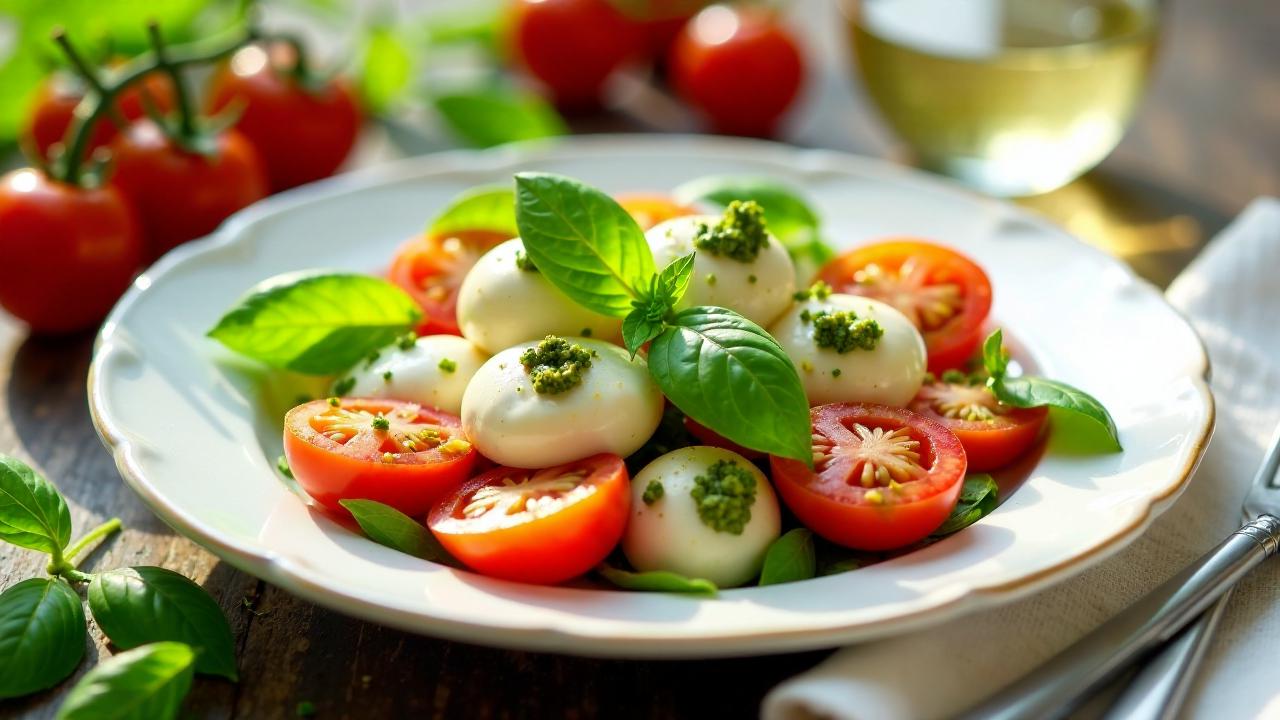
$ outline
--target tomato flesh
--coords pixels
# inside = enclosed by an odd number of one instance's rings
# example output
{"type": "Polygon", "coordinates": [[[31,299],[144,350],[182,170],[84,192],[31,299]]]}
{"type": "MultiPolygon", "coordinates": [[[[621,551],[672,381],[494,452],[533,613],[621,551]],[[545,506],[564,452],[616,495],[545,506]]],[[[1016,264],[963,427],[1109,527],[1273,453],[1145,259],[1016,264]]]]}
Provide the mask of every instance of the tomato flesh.
{"type": "Polygon", "coordinates": [[[445,334],[460,335],[456,312],[458,290],[463,280],[481,256],[498,244],[511,238],[507,233],[478,229],[455,232],[444,236],[425,234],[405,242],[397,251],[388,273],[388,278],[416,300],[423,309],[423,318],[417,329],[418,335],[445,334]]]}
{"type": "Polygon", "coordinates": [[[811,409],[815,469],[810,469],[800,461],[770,456],[774,483],[787,506],[807,527],[832,542],[855,549],[877,551],[903,547],[923,539],[940,526],[957,503],[967,465],[964,449],[955,435],[942,424],[905,409],[865,403],[837,403],[811,409]]]}
{"type": "Polygon", "coordinates": [[[921,332],[926,344],[929,370],[936,373],[961,366],[973,355],[983,338],[984,323],[989,313],[992,301],[991,283],[982,268],[959,252],[940,246],[916,240],[890,240],[852,250],[830,261],[818,274],[818,278],[829,284],[838,292],[865,296],[885,302],[905,314],[921,332]]]}
{"type": "Polygon", "coordinates": [[[665,195],[641,193],[630,193],[617,196],[617,201],[635,220],[642,230],[646,231],[663,222],[678,217],[700,214],[698,210],[680,203],[665,195]]]}
{"type": "Polygon", "coordinates": [[[293,408],[285,417],[284,452],[294,477],[307,493],[324,507],[345,514],[338,501],[345,499],[368,499],[387,504],[411,516],[424,516],[438,499],[462,483],[476,464],[478,453],[463,439],[460,420],[456,416],[412,403],[391,400],[343,398],[336,406],[325,400],[312,401],[293,408]]]}
{"type": "Polygon", "coordinates": [[[943,424],[955,434],[965,449],[970,470],[984,472],[1004,467],[1023,455],[1037,439],[1048,415],[1047,407],[1027,408],[1015,408],[999,402],[986,387],[956,383],[936,382],[924,386],[909,406],[912,411],[943,424]]]}
{"type": "Polygon", "coordinates": [[[554,584],[581,575],[600,563],[622,539],[630,504],[629,478],[623,460],[617,455],[601,454],[556,467],[536,471],[502,466],[478,475],[444,498],[432,511],[427,524],[438,540],[452,555],[477,572],[494,577],[535,584],[554,584]]]}

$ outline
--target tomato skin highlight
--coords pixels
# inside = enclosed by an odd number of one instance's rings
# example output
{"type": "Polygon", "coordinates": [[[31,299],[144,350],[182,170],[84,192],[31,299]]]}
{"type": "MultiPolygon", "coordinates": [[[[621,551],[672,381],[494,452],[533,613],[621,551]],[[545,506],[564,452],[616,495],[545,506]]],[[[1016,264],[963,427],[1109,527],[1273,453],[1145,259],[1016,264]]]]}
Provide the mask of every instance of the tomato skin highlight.
{"type": "Polygon", "coordinates": [[[511,237],[505,233],[483,230],[464,230],[445,236],[426,234],[408,240],[398,248],[387,274],[388,279],[414,298],[423,310],[423,318],[416,330],[420,336],[439,334],[461,335],[456,314],[458,290],[463,279],[481,255],[511,237]],[[452,255],[447,252],[445,243],[452,239],[461,243],[462,252],[452,255]],[[437,292],[427,285],[437,280],[437,292]]]}
{"type": "Polygon", "coordinates": [[[1026,408],[1010,408],[1007,414],[998,416],[993,420],[967,420],[948,417],[938,412],[929,399],[918,395],[908,406],[912,411],[941,423],[954,433],[964,447],[968,461],[968,470],[976,472],[986,472],[1007,466],[1026,453],[1039,437],[1048,416],[1048,407],[1026,408]]]}
{"type": "Polygon", "coordinates": [[[437,539],[452,555],[477,572],[492,577],[534,584],[555,584],[584,574],[603,561],[621,540],[630,508],[629,477],[621,457],[609,454],[601,454],[556,467],[544,472],[559,473],[585,468],[590,473],[582,482],[595,485],[594,493],[557,509],[553,513],[502,527],[485,527],[485,523],[467,519],[461,511],[480,489],[501,484],[505,478],[535,472],[507,467],[499,467],[472,478],[442,500],[430,513],[428,525],[437,539]]]}
{"type": "Polygon", "coordinates": [[[143,251],[142,229],[130,204],[112,187],[80,188],[53,180],[36,170],[27,168],[11,172],[0,178],[0,271],[0,306],[27,323],[35,333],[65,333],[89,328],[100,322],[131,282],[141,262],[143,251]]]}
{"type": "Polygon", "coordinates": [[[318,89],[304,87],[291,76],[275,68],[261,48],[252,47],[240,50],[230,63],[217,71],[211,85],[207,107],[211,113],[241,105],[242,111],[235,128],[249,140],[260,156],[271,192],[277,192],[332,175],[343,163],[356,143],[362,123],[362,114],[349,83],[344,78],[334,78],[318,89]]]}
{"type": "Polygon", "coordinates": [[[852,437],[851,423],[888,431],[909,427],[912,439],[919,442],[920,461],[927,473],[901,485],[898,491],[884,485],[867,488],[829,468],[813,471],[800,461],[770,456],[773,481],[784,502],[804,525],[831,542],[854,549],[874,551],[898,549],[923,539],[940,526],[954,508],[962,487],[967,465],[964,450],[956,436],[943,425],[905,409],[864,403],[840,403],[815,407],[811,411],[815,432],[834,440],[837,447],[848,447],[839,437],[852,437]],[[885,498],[879,503],[870,501],[867,494],[874,489],[885,498]]]}
{"type": "MultiPolygon", "coordinates": [[[[440,497],[456,488],[472,472],[479,456],[473,447],[464,453],[447,454],[435,449],[403,454],[392,462],[383,461],[381,448],[365,444],[342,444],[327,437],[312,423],[333,408],[326,400],[315,400],[293,408],[285,416],[284,453],[294,477],[306,493],[327,509],[344,516],[349,513],[338,502],[344,499],[368,499],[383,503],[414,517],[423,517],[440,497]]],[[[343,398],[340,407],[350,410],[392,415],[399,410],[417,406],[395,400],[343,398]]],[[[462,437],[460,420],[455,416],[430,408],[417,408],[419,420],[450,429],[456,437],[462,437]]]]}
{"type": "Polygon", "coordinates": [[[851,250],[833,259],[819,271],[816,279],[828,283],[837,292],[862,295],[886,302],[911,318],[924,338],[928,354],[928,370],[936,374],[948,369],[963,367],[974,354],[984,338],[984,324],[992,305],[992,286],[984,270],[970,258],[950,248],[911,238],[886,240],[851,250]],[[910,262],[923,267],[923,277],[928,285],[954,285],[960,292],[953,316],[935,327],[923,327],[916,313],[903,307],[904,302],[909,304],[915,295],[908,290],[903,297],[892,291],[881,292],[875,283],[858,283],[854,276],[872,264],[894,274],[910,262]]]}

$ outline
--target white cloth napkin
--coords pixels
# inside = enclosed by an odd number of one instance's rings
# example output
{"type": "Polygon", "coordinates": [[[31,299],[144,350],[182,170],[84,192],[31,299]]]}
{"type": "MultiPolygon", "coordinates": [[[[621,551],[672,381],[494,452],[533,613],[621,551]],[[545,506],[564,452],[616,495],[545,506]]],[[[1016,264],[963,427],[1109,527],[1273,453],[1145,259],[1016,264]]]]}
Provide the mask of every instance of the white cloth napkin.
{"type": "MultiPolygon", "coordinates": [[[[817,667],[778,686],[765,699],[762,710],[765,720],[824,718],[870,720],[946,718],[970,706],[1052,656],[1216,544],[1241,523],[1240,505],[1272,432],[1280,420],[1280,200],[1265,197],[1252,203],[1167,290],[1169,301],[1188,316],[1208,346],[1217,411],[1217,430],[1199,470],[1180,500],[1128,549],[1079,576],[1014,604],[976,613],[918,632],[843,649],[817,667]]],[[[1280,559],[1273,559],[1245,578],[1233,596],[1183,711],[1191,718],[1280,718],[1280,559]]]]}

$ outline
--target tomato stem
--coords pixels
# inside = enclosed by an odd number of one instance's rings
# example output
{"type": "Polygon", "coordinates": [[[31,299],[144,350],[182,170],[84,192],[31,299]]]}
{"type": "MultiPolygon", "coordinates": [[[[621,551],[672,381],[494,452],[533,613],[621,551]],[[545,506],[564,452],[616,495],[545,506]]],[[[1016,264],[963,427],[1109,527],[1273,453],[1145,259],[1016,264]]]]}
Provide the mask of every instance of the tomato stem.
{"type": "MultiPolygon", "coordinates": [[[[100,97],[106,94],[106,89],[96,70],[90,65],[73,45],[63,28],[59,27],[53,30],[53,38],[82,80],[100,97]]],[[[108,114],[113,123],[118,127],[124,127],[126,123],[125,119],[113,105],[108,105],[108,114]]]]}
{"type": "Polygon", "coordinates": [[[178,128],[179,140],[188,141],[195,135],[196,128],[189,90],[180,70],[171,64],[167,56],[165,44],[158,23],[153,20],[148,23],[149,36],[158,69],[169,77],[173,90],[179,124],[178,128]]]}

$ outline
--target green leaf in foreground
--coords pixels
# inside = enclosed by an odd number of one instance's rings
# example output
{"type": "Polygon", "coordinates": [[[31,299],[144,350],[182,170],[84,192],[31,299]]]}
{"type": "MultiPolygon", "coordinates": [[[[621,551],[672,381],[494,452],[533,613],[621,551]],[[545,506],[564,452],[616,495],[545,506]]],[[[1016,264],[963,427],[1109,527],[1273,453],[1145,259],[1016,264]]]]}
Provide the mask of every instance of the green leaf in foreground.
{"type": "Polygon", "coordinates": [[[80,598],[65,581],[55,578],[38,578],[23,581],[0,593],[0,698],[18,697],[52,687],[72,673],[83,657],[87,628],[80,598]]]}
{"type": "Polygon", "coordinates": [[[649,286],[655,271],[653,257],[642,231],[633,218],[614,200],[604,193],[570,178],[552,174],[525,172],[516,174],[516,219],[525,250],[543,275],[578,304],[596,312],[613,317],[625,317],[632,309],[632,299],[638,299],[649,286]]]}
{"type": "Polygon", "coordinates": [[[603,563],[596,569],[599,575],[612,584],[623,589],[652,592],[663,592],[715,596],[718,591],[717,586],[709,580],[698,578],[690,578],[671,572],[663,571],[635,572],[618,569],[603,563]]]}
{"type": "Polygon", "coordinates": [[[978,473],[969,475],[965,478],[957,504],[948,517],[932,534],[933,537],[940,537],[954,533],[975,523],[996,509],[999,501],[999,488],[990,474],[978,473]]]}
{"type": "Polygon", "coordinates": [[[19,546],[52,554],[60,552],[70,542],[71,522],[68,506],[56,487],[19,459],[0,454],[0,540],[19,546]]]}
{"type": "Polygon", "coordinates": [[[650,344],[649,371],[666,396],[685,414],[735,443],[759,451],[812,464],[809,405],[796,370],[787,355],[763,329],[729,309],[701,305],[680,312],[671,319],[672,324],[650,344]]]}
{"type": "Polygon", "coordinates": [[[71,691],[56,715],[56,720],[168,720],[177,716],[179,709],[191,686],[196,658],[195,650],[184,644],[175,642],[160,642],[141,647],[113,656],[88,672],[71,691]]]}
{"type": "Polygon", "coordinates": [[[445,209],[433,221],[427,230],[430,234],[442,237],[464,230],[486,230],[514,237],[518,234],[515,215],[515,195],[511,188],[503,186],[483,186],[470,189],[455,197],[445,209]]]}
{"type": "Polygon", "coordinates": [[[210,595],[185,576],[162,568],[145,566],[113,570],[95,575],[87,591],[91,611],[100,629],[117,646],[128,649],[159,641],[179,641],[199,651],[194,669],[200,673],[218,675],[233,680],[238,679],[233,637],[225,615],[210,595]]]}
{"type": "Polygon", "coordinates": [[[362,274],[331,272],[301,272],[280,275],[261,283],[222,318],[208,334],[230,349],[274,367],[314,375],[328,375],[343,371],[373,351],[388,344],[415,326],[422,315],[417,303],[398,287],[380,278],[362,274]]]}
{"type": "Polygon", "coordinates": [[[773,542],[767,549],[759,581],[761,586],[806,580],[814,577],[816,570],[816,554],[813,533],[805,528],[795,528],[784,534],[773,542]]]}
{"type": "Polygon", "coordinates": [[[390,548],[429,561],[454,566],[458,564],[428,530],[408,516],[392,507],[372,500],[362,499],[348,499],[339,501],[352,515],[363,531],[371,540],[390,548]]]}
{"type": "Polygon", "coordinates": [[[434,105],[447,126],[463,142],[476,147],[487,147],[512,142],[564,135],[568,132],[564,121],[551,105],[536,95],[500,89],[440,95],[434,99],[434,105]]]}

